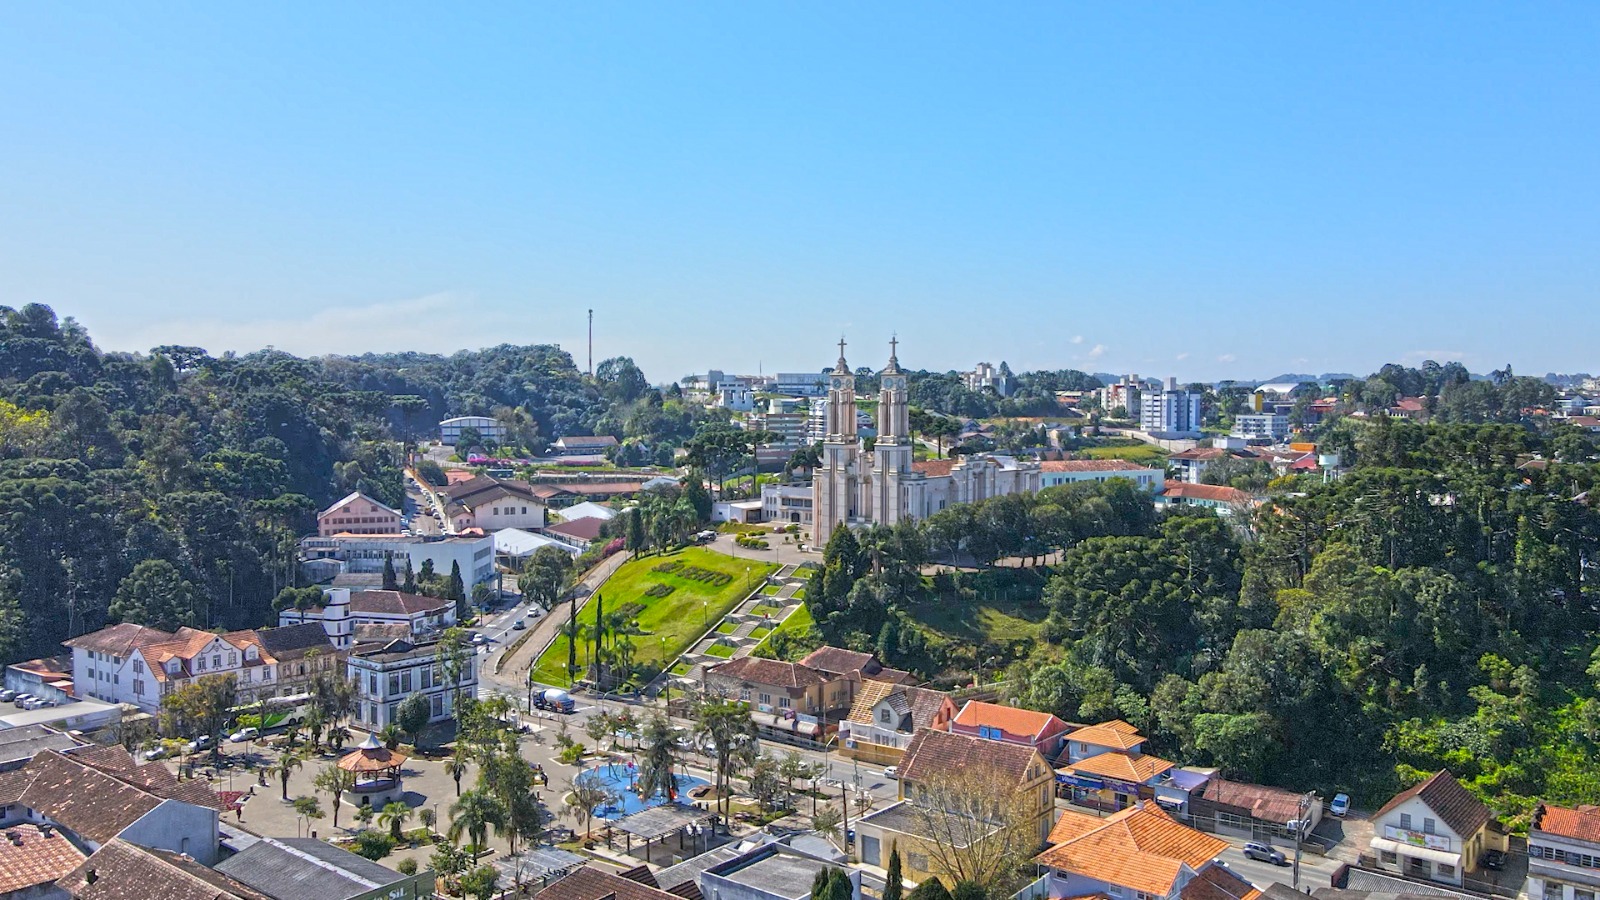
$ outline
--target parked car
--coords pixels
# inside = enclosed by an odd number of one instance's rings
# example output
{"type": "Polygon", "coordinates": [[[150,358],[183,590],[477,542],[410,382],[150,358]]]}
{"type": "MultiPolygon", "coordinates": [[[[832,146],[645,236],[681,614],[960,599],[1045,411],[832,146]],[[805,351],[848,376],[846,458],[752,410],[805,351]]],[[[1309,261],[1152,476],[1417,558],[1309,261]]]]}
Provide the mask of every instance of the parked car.
{"type": "Polygon", "coordinates": [[[150,761],[157,760],[163,758],[167,755],[167,750],[165,746],[159,745],[143,752],[142,756],[145,760],[150,761]]]}
{"type": "Polygon", "coordinates": [[[1503,869],[1506,861],[1506,854],[1500,850],[1490,849],[1484,851],[1480,858],[1480,863],[1483,868],[1498,871],[1503,869]]]}
{"type": "Polygon", "coordinates": [[[17,692],[9,689],[4,690],[0,690],[0,702],[8,702],[12,700],[16,697],[17,692]]]}
{"type": "Polygon", "coordinates": [[[1247,842],[1242,849],[1242,853],[1249,858],[1281,866],[1288,864],[1287,858],[1282,851],[1259,842],[1247,842]]]}
{"type": "Polygon", "coordinates": [[[235,732],[229,736],[229,741],[233,743],[242,743],[254,740],[258,738],[260,733],[258,728],[254,727],[247,727],[235,732]]]}
{"type": "Polygon", "coordinates": [[[14,706],[18,708],[26,708],[26,702],[32,698],[30,694],[23,693],[15,696],[12,700],[14,706]]]}
{"type": "Polygon", "coordinates": [[[898,766],[887,766],[884,770],[884,777],[890,780],[898,780],[898,766]]]}
{"type": "Polygon", "coordinates": [[[46,704],[41,698],[33,697],[29,697],[23,704],[23,709],[28,710],[36,710],[41,708],[46,704]]]}
{"type": "Polygon", "coordinates": [[[1330,803],[1329,808],[1329,813],[1336,817],[1343,817],[1348,814],[1350,801],[1348,794],[1340,792],[1336,794],[1330,803]]]}

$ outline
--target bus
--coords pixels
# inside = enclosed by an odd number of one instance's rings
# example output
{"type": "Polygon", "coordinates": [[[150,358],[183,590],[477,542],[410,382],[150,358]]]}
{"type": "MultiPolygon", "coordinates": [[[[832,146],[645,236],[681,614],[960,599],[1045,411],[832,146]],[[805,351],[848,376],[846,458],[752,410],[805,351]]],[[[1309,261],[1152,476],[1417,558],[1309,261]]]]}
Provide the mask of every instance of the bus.
{"type": "Polygon", "coordinates": [[[252,725],[264,732],[274,728],[304,724],[313,701],[313,696],[310,692],[286,696],[270,697],[230,708],[230,722],[237,725],[242,718],[245,724],[252,725]]]}

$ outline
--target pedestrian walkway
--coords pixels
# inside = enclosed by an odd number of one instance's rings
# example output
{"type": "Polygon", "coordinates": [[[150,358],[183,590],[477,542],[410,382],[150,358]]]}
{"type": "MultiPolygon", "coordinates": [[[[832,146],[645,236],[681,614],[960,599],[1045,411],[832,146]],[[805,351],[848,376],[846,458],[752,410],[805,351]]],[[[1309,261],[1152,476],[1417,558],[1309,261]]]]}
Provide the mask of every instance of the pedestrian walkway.
{"type": "Polygon", "coordinates": [[[700,680],[706,667],[746,656],[755,650],[770,633],[804,604],[796,595],[806,584],[807,571],[793,563],[784,565],[759,586],[736,607],[713,626],[668,668],[679,688],[700,680]]]}

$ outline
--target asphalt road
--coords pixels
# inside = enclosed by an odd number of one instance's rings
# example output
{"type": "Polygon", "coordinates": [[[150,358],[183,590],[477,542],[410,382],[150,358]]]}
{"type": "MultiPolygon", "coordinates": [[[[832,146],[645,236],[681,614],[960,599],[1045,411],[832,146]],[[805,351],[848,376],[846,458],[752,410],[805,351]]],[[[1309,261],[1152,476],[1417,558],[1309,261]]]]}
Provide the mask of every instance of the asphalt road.
{"type": "MultiPolygon", "coordinates": [[[[1291,864],[1280,866],[1246,857],[1240,850],[1243,841],[1222,836],[1233,845],[1220,856],[1230,869],[1252,883],[1263,888],[1274,882],[1293,886],[1293,843],[1285,845],[1274,844],[1275,848],[1283,851],[1291,864]]],[[[1309,853],[1302,853],[1299,888],[1330,887],[1333,874],[1341,864],[1338,860],[1309,853]]]]}

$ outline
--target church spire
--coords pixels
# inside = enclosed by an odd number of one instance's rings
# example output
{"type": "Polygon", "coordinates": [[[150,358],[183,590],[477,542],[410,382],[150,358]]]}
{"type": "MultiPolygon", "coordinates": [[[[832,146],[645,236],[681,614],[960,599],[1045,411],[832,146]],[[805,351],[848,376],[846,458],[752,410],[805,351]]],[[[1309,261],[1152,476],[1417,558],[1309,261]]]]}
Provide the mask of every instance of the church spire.
{"type": "Polygon", "coordinates": [[[845,358],[845,353],[846,341],[842,334],[839,343],[839,357],[834,370],[834,374],[850,374],[850,370],[845,358]]]}
{"type": "Polygon", "coordinates": [[[901,374],[897,356],[897,335],[892,335],[890,343],[891,347],[891,354],[887,365],[881,374],[901,374]]]}

